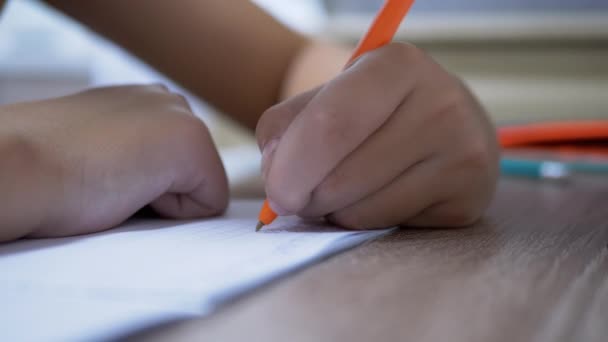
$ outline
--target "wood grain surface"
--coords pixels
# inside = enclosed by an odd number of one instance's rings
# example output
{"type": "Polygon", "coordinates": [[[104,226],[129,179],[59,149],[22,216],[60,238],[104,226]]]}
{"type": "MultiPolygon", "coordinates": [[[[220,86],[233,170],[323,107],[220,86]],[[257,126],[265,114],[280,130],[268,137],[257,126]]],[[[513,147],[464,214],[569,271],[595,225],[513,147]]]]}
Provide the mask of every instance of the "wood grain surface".
{"type": "Polygon", "coordinates": [[[518,180],[502,180],[495,200],[485,219],[474,227],[454,230],[403,229],[391,235],[339,255],[258,291],[229,305],[211,317],[168,325],[137,334],[132,340],[174,341],[504,341],[608,341],[608,178],[601,180],[576,181],[570,184],[542,183],[518,180]]]}

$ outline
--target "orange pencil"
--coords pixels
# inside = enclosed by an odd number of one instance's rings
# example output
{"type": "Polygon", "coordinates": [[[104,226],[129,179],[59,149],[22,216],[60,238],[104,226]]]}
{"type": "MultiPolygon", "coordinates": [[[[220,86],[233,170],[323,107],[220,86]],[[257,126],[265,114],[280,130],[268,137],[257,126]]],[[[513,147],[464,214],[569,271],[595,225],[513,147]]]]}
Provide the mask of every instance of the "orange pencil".
{"type": "MultiPolygon", "coordinates": [[[[380,10],[366,34],[361,40],[346,65],[348,65],[362,55],[368,52],[388,44],[393,38],[403,20],[414,2],[414,0],[386,0],[383,6],[380,10]]],[[[274,212],[266,199],[259,215],[259,221],[256,227],[257,232],[265,225],[272,223],[278,215],[274,212]]]]}
{"type": "Polygon", "coordinates": [[[498,128],[498,137],[502,147],[513,147],[528,146],[538,144],[551,144],[579,142],[598,140],[608,140],[608,120],[579,120],[575,121],[562,121],[533,123],[511,126],[506,126],[498,128]]]}

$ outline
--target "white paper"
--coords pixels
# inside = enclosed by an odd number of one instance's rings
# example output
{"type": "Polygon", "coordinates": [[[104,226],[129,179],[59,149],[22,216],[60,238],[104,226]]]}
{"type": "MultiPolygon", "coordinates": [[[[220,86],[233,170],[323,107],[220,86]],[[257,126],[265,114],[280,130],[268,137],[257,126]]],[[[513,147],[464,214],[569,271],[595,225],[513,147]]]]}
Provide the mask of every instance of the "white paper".
{"type": "Polygon", "coordinates": [[[91,235],[61,239],[27,240],[0,246],[0,341],[73,341],[109,338],[164,321],[208,314],[219,304],[281,275],[319,259],[378,236],[386,231],[362,232],[345,231],[318,223],[307,223],[295,218],[282,219],[258,233],[254,232],[261,201],[236,201],[224,217],[193,222],[159,221],[135,221],[113,230],[91,235]]]}

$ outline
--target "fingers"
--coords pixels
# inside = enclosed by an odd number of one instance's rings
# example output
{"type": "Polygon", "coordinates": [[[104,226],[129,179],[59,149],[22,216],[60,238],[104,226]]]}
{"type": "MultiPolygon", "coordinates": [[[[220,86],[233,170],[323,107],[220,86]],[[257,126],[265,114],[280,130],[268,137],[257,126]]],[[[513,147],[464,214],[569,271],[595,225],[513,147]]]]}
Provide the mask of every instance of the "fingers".
{"type": "Polygon", "coordinates": [[[172,218],[186,219],[218,215],[224,212],[228,203],[228,183],[223,165],[208,130],[200,120],[193,118],[179,127],[174,127],[174,133],[179,135],[179,142],[172,146],[171,156],[166,160],[172,164],[170,173],[172,178],[168,186],[158,198],[152,201],[151,205],[159,214],[172,218]]]}
{"type": "Polygon", "coordinates": [[[449,176],[449,180],[442,190],[435,203],[416,215],[401,223],[411,226],[436,227],[460,227],[470,225],[477,221],[490,204],[496,186],[498,154],[488,152],[487,148],[482,147],[477,143],[471,143],[467,146],[474,146],[451,155],[446,155],[443,159],[445,174],[449,176]]]}
{"type": "MultiPolygon", "coordinates": [[[[457,80],[444,72],[436,65],[427,62],[423,75],[434,75],[432,80],[426,77],[419,80],[416,87],[392,115],[389,120],[343,160],[330,173],[313,191],[306,207],[297,214],[314,217],[322,216],[350,205],[376,191],[402,174],[408,168],[424,159],[440,155],[445,141],[455,141],[454,132],[461,133],[462,129],[455,130],[454,122],[464,127],[469,113],[456,113],[456,108],[467,107],[468,97],[452,95],[454,87],[459,87],[457,80]],[[442,101],[433,100],[434,94],[443,94],[442,101]]],[[[474,129],[468,129],[473,136],[475,134],[474,129]]]]}
{"type": "Polygon", "coordinates": [[[259,119],[256,129],[256,137],[260,150],[263,150],[266,144],[271,140],[281,138],[293,120],[308,104],[312,99],[319,92],[322,87],[318,87],[313,89],[275,105],[266,111],[259,119]]]}
{"type": "Polygon", "coordinates": [[[276,147],[268,174],[266,188],[268,197],[287,212],[296,213],[306,206],[313,190],[337,165],[387,121],[392,114],[413,89],[414,78],[397,71],[404,68],[395,68],[393,63],[401,63],[402,54],[388,50],[379,49],[359,60],[355,65],[322,88],[292,122],[284,133],[276,147]],[[390,58],[386,58],[387,51],[395,55],[390,58]]]}
{"type": "Polygon", "coordinates": [[[433,121],[429,111],[428,101],[416,90],[410,96],[393,114],[386,123],[382,126],[334,168],[313,191],[307,205],[297,214],[308,217],[319,217],[346,207],[376,191],[390,183],[415,164],[430,157],[437,148],[436,140],[444,138],[433,133],[436,125],[433,121]],[[420,135],[419,131],[426,131],[430,133],[420,135]]]}
{"type": "MultiPolygon", "coordinates": [[[[472,224],[478,219],[488,206],[495,187],[495,171],[496,157],[480,135],[466,129],[458,134],[449,135],[445,137],[450,144],[432,154],[421,162],[409,168],[395,180],[376,192],[359,200],[347,208],[341,209],[328,216],[330,220],[346,227],[358,229],[400,225],[457,227],[472,224]]],[[[437,123],[445,125],[454,124],[450,119],[437,123]]],[[[445,127],[437,126],[437,132],[447,132],[445,127]]],[[[441,137],[437,137],[432,141],[441,142],[441,137]]],[[[451,112],[455,117],[459,112],[451,112]]]]}
{"type": "Polygon", "coordinates": [[[269,171],[276,147],[281,138],[293,120],[306,106],[310,101],[319,91],[322,87],[318,87],[274,106],[264,113],[258,122],[256,129],[256,136],[259,148],[262,152],[262,175],[265,180],[269,171]]]}
{"type": "MultiPolygon", "coordinates": [[[[187,146],[180,146],[180,151],[188,157],[183,162],[182,166],[176,169],[175,178],[165,193],[151,203],[152,208],[162,215],[173,218],[186,219],[213,216],[223,214],[228,204],[228,183],[224,167],[207,127],[192,113],[192,109],[184,95],[168,92],[177,110],[184,112],[192,116],[192,122],[187,124],[178,131],[187,146]]],[[[161,85],[162,90],[168,90],[165,86],[161,85]]]]}
{"type": "Polygon", "coordinates": [[[437,161],[432,159],[422,161],[412,166],[397,178],[378,191],[345,208],[339,210],[327,216],[330,221],[341,226],[352,229],[363,229],[388,227],[398,225],[421,212],[432,204],[440,190],[446,183],[441,177],[437,177],[436,167],[437,161]]]}
{"type": "Polygon", "coordinates": [[[396,179],[381,189],[349,206],[328,215],[328,220],[348,228],[357,229],[379,228],[400,225],[435,227],[459,227],[474,223],[486,209],[493,192],[493,187],[487,185],[492,183],[492,176],[479,171],[489,169],[492,162],[487,159],[487,153],[457,153],[453,155],[432,156],[412,166],[396,179]]]}

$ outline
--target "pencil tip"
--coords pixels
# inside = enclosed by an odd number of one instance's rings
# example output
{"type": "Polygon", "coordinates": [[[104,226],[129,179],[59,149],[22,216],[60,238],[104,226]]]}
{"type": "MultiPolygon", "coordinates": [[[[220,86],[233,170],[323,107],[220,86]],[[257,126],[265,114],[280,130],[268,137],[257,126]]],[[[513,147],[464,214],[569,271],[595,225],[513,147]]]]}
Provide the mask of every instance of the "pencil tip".
{"type": "Polygon", "coordinates": [[[255,231],[257,232],[261,230],[264,225],[265,224],[260,221],[256,226],[256,230],[255,231]]]}

